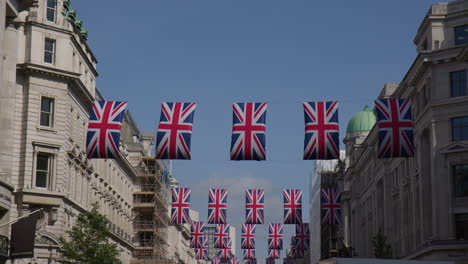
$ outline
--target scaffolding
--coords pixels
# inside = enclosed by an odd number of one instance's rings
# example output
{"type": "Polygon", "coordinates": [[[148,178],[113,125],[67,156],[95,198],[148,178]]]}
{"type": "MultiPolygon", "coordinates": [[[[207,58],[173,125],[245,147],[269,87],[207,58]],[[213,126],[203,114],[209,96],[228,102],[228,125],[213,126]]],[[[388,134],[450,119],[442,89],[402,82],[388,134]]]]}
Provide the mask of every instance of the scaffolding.
{"type": "Polygon", "coordinates": [[[137,182],[133,193],[134,205],[134,244],[135,248],[132,253],[133,258],[131,264],[175,264],[173,260],[167,258],[167,231],[169,220],[167,212],[168,204],[166,197],[167,188],[162,179],[164,170],[159,162],[153,157],[143,157],[139,167],[135,167],[137,174],[137,182]]]}

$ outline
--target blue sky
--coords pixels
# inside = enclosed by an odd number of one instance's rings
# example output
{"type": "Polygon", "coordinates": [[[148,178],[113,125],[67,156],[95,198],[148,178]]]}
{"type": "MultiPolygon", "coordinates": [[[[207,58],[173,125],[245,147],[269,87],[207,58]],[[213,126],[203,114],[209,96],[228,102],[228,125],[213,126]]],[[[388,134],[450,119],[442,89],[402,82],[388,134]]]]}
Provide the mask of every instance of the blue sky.
{"type": "MultiPolygon", "coordinates": [[[[154,130],[159,119],[161,102],[170,101],[197,102],[192,140],[192,161],[174,161],[174,174],[183,186],[193,187],[192,208],[199,211],[202,220],[206,220],[208,188],[223,187],[230,189],[228,218],[238,229],[244,217],[242,188],[253,187],[266,188],[267,221],[276,222],[282,221],[281,188],[304,188],[304,216],[308,219],[308,186],[313,163],[301,160],[303,144],[303,116],[300,101],[339,100],[340,136],[342,140],[349,119],[367,104],[371,105],[385,82],[400,82],[416,55],[412,41],[419,25],[433,1],[419,0],[363,1],[259,0],[217,0],[89,1],[73,1],[73,7],[89,32],[89,43],[99,61],[97,86],[108,100],[129,100],[129,108],[142,130],[154,130]],[[229,151],[232,119],[231,103],[247,101],[269,102],[267,114],[267,162],[229,162],[229,151]]],[[[266,257],[266,227],[262,227],[257,241],[259,257],[266,257]]],[[[292,233],[292,227],[287,226],[288,233],[292,233]]]]}

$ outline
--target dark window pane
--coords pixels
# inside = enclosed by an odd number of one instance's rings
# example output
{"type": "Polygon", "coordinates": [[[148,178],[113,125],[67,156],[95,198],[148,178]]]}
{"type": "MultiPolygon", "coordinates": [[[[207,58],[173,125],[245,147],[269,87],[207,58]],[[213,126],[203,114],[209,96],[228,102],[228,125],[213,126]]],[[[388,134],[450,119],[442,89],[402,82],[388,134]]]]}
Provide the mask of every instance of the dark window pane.
{"type": "Polygon", "coordinates": [[[47,20],[50,21],[55,21],[55,10],[51,9],[47,9],[47,20]]]}
{"type": "Polygon", "coordinates": [[[453,169],[454,181],[455,193],[455,197],[467,197],[468,195],[468,164],[464,164],[466,165],[457,165],[452,167],[453,169]]]}
{"type": "Polygon", "coordinates": [[[54,47],[55,41],[50,39],[46,39],[45,42],[45,50],[51,52],[55,51],[54,50],[54,47]]]}
{"type": "Polygon", "coordinates": [[[468,117],[459,117],[461,118],[456,118],[452,119],[452,125],[453,141],[468,140],[468,117]]]}
{"type": "Polygon", "coordinates": [[[39,154],[37,156],[37,168],[35,169],[42,171],[48,171],[49,167],[49,155],[39,154]]]}
{"type": "Polygon", "coordinates": [[[47,7],[50,8],[55,8],[55,5],[56,1],[54,0],[48,0],[47,3],[47,7]]]}
{"type": "Polygon", "coordinates": [[[53,63],[53,54],[48,52],[45,52],[44,57],[44,62],[49,63],[53,63]]]}
{"type": "Polygon", "coordinates": [[[49,127],[50,125],[50,114],[46,113],[41,113],[40,117],[41,117],[40,121],[40,125],[43,126],[49,127]]]}
{"type": "Polygon", "coordinates": [[[458,45],[463,44],[468,42],[468,25],[465,25],[461,26],[455,27],[455,44],[458,45]]]}
{"type": "Polygon", "coordinates": [[[51,103],[52,99],[50,98],[42,97],[41,100],[41,111],[48,112],[50,113],[51,111],[51,103]]]}
{"type": "Polygon", "coordinates": [[[466,96],[467,94],[467,76],[466,78],[467,72],[465,71],[459,71],[455,72],[451,72],[450,74],[451,84],[451,90],[452,96],[466,96]]]}
{"type": "Polygon", "coordinates": [[[46,172],[37,171],[36,176],[36,187],[47,188],[47,179],[48,173],[46,172]]]}
{"type": "Polygon", "coordinates": [[[455,217],[456,235],[456,239],[463,240],[464,240],[468,239],[468,214],[456,214],[455,217]]]}

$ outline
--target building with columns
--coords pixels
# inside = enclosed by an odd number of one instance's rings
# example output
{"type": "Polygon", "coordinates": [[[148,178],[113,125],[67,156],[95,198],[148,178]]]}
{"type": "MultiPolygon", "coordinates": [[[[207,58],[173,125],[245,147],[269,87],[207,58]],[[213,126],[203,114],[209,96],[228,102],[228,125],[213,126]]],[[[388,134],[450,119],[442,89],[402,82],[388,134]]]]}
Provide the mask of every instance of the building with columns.
{"type": "Polygon", "coordinates": [[[411,98],[414,125],[415,155],[410,158],[377,159],[378,132],[368,107],[350,122],[345,140],[346,148],[346,167],[342,169],[343,177],[341,184],[343,191],[343,223],[340,235],[345,245],[351,246],[355,257],[374,257],[374,250],[372,240],[379,230],[383,232],[392,248],[393,258],[436,260],[453,260],[457,263],[468,263],[468,86],[467,81],[468,59],[468,0],[459,0],[432,5],[416,33],[414,41],[418,54],[400,84],[386,84],[377,98],[411,98]],[[364,120],[362,115],[367,115],[370,120],[364,120]]]}

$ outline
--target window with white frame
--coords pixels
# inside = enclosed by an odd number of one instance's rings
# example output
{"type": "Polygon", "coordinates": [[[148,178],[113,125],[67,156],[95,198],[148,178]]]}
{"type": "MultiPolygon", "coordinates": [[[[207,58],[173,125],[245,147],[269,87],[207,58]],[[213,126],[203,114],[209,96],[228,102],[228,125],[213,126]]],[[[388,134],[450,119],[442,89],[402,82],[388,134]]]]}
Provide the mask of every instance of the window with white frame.
{"type": "Polygon", "coordinates": [[[50,180],[52,173],[52,165],[53,155],[46,153],[39,152],[36,157],[36,162],[35,183],[35,187],[40,188],[48,189],[50,186],[50,180]]]}
{"type": "Polygon", "coordinates": [[[46,16],[48,21],[55,22],[56,18],[56,13],[57,5],[56,0],[47,0],[47,5],[46,16]]]}
{"type": "Polygon", "coordinates": [[[54,98],[45,97],[41,97],[41,101],[40,118],[40,126],[47,127],[52,127],[53,125],[54,102],[54,98]]]}
{"type": "Polygon", "coordinates": [[[47,63],[54,64],[55,58],[56,41],[53,39],[47,38],[45,39],[44,50],[44,62],[47,63]]]}

